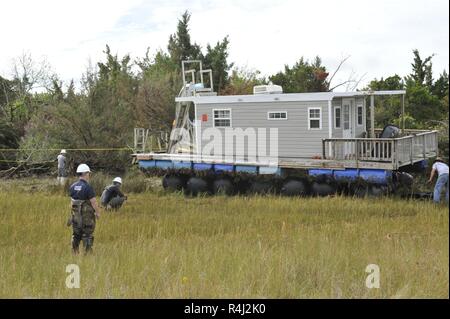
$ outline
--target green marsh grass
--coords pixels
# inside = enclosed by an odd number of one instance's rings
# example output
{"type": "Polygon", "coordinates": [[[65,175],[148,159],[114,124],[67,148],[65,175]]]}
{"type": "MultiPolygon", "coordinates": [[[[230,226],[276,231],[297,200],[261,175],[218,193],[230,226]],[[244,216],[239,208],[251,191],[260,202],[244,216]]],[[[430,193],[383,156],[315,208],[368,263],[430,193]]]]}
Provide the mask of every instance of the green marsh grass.
{"type": "Polygon", "coordinates": [[[448,208],[429,203],[385,198],[379,199],[357,199],[341,197],[319,198],[288,198],[273,196],[187,198],[180,194],[168,194],[155,190],[144,193],[130,195],[122,210],[117,213],[103,213],[97,224],[93,255],[73,256],[70,249],[71,228],[65,226],[68,215],[69,198],[62,193],[4,186],[0,191],[0,297],[7,298],[418,298],[427,297],[449,298],[449,221],[448,208]],[[67,264],[78,264],[81,271],[81,288],[69,290],[65,285],[67,264]],[[380,289],[368,289],[365,285],[367,264],[377,264],[380,268],[380,289]]]}

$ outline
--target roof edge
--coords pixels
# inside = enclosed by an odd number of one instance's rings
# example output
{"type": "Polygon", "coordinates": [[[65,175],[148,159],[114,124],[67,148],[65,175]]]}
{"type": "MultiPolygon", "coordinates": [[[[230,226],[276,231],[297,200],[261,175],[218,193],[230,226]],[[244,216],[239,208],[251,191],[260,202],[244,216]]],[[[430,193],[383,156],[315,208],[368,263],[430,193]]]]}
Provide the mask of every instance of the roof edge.
{"type": "Polygon", "coordinates": [[[255,95],[251,94],[247,95],[234,95],[212,96],[198,96],[176,97],[175,102],[192,102],[198,104],[209,104],[232,103],[247,103],[270,102],[278,101],[281,102],[293,102],[297,101],[301,102],[314,101],[330,101],[334,98],[345,97],[379,96],[392,95],[402,95],[407,94],[405,90],[389,90],[384,91],[366,91],[344,92],[320,92],[298,93],[289,93],[273,94],[255,95]]]}

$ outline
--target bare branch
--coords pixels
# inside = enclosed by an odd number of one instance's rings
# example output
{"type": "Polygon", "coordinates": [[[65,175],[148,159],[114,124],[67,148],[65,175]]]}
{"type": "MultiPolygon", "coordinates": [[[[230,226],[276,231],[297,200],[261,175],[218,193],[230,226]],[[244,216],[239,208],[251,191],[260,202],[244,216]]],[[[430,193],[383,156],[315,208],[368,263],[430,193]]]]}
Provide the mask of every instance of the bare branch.
{"type": "Polygon", "coordinates": [[[355,91],[359,85],[365,77],[367,74],[367,72],[363,74],[359,79],[355,81],[355,83],[351,89],[350,91],[355,91]]]}
{"type": "Polygon", "coordinates": [[[23,52],[22,55],[14,59],[13,60],[13,66],[12,75],[15,80],[19,81],[19,89],[21,96],[32,91],[44,88],[49,88],[51,84],[52,76],[53,78],[50,65],[45,58],[41,58],[41,60],[37,62],[32,58],[31,54],[27,52],[23,52]]]}
{"type": "Polygon", "coordinates": [[[345,81],[341,83],[340,83],[329,90],[330,91],[332,91],[337,88],[347,84],[354,81],[350,80],[346,80],[348,81],[345,81]]]}
{"type": "MultiPolygon", "coordinates": [[[[347,56],[341,60],[338,66],[328,81],[328,87],[330,86],[333,79],[342,66],[350,57],[350,55],[347,56]]],[[[333,89],[329,90],[330,91],[333,89]]]]}

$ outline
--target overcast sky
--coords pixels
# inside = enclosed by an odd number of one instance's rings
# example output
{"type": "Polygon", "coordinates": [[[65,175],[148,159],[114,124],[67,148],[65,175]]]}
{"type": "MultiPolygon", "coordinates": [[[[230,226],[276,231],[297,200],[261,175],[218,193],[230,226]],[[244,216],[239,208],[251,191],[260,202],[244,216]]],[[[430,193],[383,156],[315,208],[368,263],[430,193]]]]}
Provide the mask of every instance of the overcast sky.
{"type": "Polygon", "coordinates": [[[359,75],[366,74],[364,84],[371,79],[394,74],[407,75],[411,70],[412,49],[418,48],[422,56],[437,54],[433,59],[434,72],[436,76],[449,66],[449,0],[344,0],[338,1],[312,0],[308,1],[290,0],[277,1],[247,0],[216,1],[212,0],[169,1],[155,0],[93,0],[61,1],[43,0],[35,1],[15,0],[2,2],[0,6],[0,75],[10,78],[13,58],[27,51],[37,60],[45,57],[57,73],[67,82],[72,78],[78,80],[88,64],[89,59],[95,62],[103,58],[104,44],[109,44],[113,52],[122,55],[128,53],[133,57],[143,56],[148,46],[152,53],[161,48],[165,50],[169,35],[175,31],[178,19],[187,8],[192,14],[190,29],[192,40],[205,47],[208,42],[212,44],[229,34],[230,40],[230,61],[237,65],[259,70],[267,76],[283,69],[284,64],[292,65],[302,56],[309,59],[319,55],[329,70],[334,70],[344,56],[351,55],[337,80],[345,80],[352,71],[359,75]]]}

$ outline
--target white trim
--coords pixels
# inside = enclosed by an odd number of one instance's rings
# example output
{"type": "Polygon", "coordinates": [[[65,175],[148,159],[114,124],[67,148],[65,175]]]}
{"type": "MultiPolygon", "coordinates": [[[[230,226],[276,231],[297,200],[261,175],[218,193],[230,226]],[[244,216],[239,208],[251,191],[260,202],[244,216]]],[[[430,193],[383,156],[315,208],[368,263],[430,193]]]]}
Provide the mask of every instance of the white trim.
{"type": "Polygon", "coordinates": [[[334,116],[334,129],[342,129],[342,110],[341,106],[335,106],[334,109],[333,118],[334,116]],[[336,119],[337,119],[336,115],[336,111],[338,108],[340,112],[339,119],[340,119],[339,128],[336,124],[336,119]]]}
{"type": "Polygon", "coordinates": [[[200,121],[197,117],[197,105],[194,103],[193,102],[194,108],[194,123],[195,127],[194,128],[196,144],[196,148],[195,150],[197,154],[201,148],[201,139],[198,134],[198,126],[200,126],[200,132],[201,130],[201,119],[200,121]]]}
{"type": "Polygon", "coordinates": [[[367,105],[366,98],[364,98],[363,101],[363,109],[364,121],[363,119],[364,126],[364,130],[367,134],[368,133],[367,130],[367,105]]]}
{"type": "Polygon", "coordinates": [[[357,127],[365,126],[364,125],[364,109],[363,104],[356,104],[356,123],[357,127]],[[360,107],[362,111],[361,112],[361,124],[359,124],[359,117],[358,110],[360,107]]]}
{"type": "Polygon", "coordinates": [[[288,115],[287,111],[268,111],[267,114],[267,120],[276,120],[274,121],[281,120],[286,120],[288,119],[288,115]],[[283,113],[287,115],[286,116],[285,118],[270,118],[269,115],[270,114],[272,113],[281,113],[279,114],[283,113]]]}
{"type": "Polygon", "coordinates": [[[308,130],[322,130],[322,107],[308,107],[308,130]],[[319,118],[310,118],[310,111],[313,110],[319,110],[319,118]],[[311,120],[319,120],[319,128],[311,128],[310,123],[311,125],[311,120]]]}
{"type": "MultiPolygon", "coordinates": [[[[332,104],[332,100],[329,100],[328,103],[328,123],[329,133],[328,135],[330,140],[333,136],[333,128],[332,123],[333,121],[332,116],[333,108],[332,104]]],[[[331,148],[331,144],[333,143],[329,143],[329,147],[328,154],[331,154],[332,149],[331,148]]],[[[308,123],[310,123],[309,121],[308,123]]]]}
{"type": "Polygon", "coordinates": [[[230,126],[217,126],[219,128],[233,127],[232,126],[232,109],[230,108],[218,108],[216,109],[212,109],[212,115],[213,127],[216,127],[215,120],[216,120],[215,115],[215,111],[229,111],[229,118],[217,118],[219,120],[229,120],[230,122],[230,126]]]}
{"type": "Polygon", "coordinates": [[[370,92],[366,91],[348,92],[323,92],[301,93],[264,94],[250,95],[239,95],[217,96],[195,96],[177,97],[174,99],[178,102],[192,101],[198,104],[217,104],[236,103],[240,104],[244,103],[267,102],[298,102],[302,101],[306,102],[313,101],[329,101],[341,97],[343,98],[348,97],[363,97],[371,95],[400,95],[405,94],[405,90],[398,90],[396,91],[376,91],[370,92]]]}

